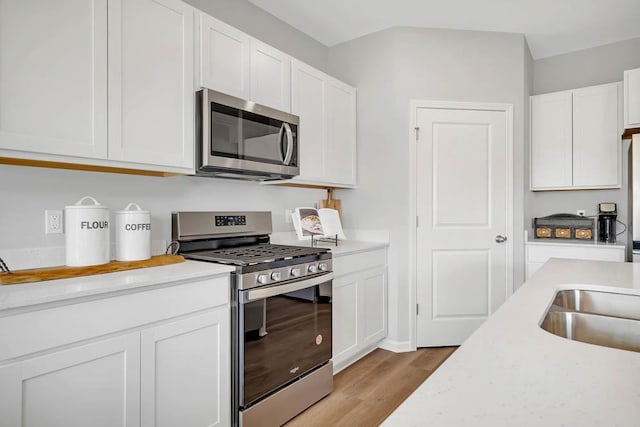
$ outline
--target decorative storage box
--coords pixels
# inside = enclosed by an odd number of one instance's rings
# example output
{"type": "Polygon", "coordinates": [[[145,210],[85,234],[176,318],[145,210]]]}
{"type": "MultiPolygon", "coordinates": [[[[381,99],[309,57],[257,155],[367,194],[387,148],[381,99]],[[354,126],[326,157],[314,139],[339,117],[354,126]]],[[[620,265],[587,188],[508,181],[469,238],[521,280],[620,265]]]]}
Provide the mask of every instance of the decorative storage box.
{"type": "Polygon", "coordinates": [[[533,219],[533,225],[535,238],[568,239],[572,239],[589,240],[593,238],[594,234],[594,219],[572,214],[561,213],[533,219]]]}

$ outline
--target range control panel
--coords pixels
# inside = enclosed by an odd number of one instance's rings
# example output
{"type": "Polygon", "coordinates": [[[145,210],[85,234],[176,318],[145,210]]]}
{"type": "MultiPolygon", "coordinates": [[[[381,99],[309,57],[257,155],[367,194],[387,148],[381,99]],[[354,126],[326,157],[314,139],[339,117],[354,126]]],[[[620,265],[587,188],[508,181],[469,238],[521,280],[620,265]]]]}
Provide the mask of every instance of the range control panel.
{"type": "Polygon", "coordinates": [[[221,216],[215,215],[215,226],[234,226],[245,225],[247,224],[246,220],[246,216],[242,215],[229,215],[221,216]]]}

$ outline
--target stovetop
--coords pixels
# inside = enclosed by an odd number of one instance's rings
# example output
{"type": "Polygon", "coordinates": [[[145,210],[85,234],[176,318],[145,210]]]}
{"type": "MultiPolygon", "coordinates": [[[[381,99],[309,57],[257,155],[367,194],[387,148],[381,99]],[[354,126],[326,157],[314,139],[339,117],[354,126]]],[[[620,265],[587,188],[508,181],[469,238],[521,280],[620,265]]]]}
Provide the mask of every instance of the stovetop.
{"type": "Polygon", "coordinates": [[[248,245],[250,246],[231,247],[222,249],[202,250],[181,253],[187,258],[197,260],[227,264],[238,266],[246,266],[311,256],[323,254],[330,250],[326,248],[292,246],[286,245],[264,244],[248,245]]]}

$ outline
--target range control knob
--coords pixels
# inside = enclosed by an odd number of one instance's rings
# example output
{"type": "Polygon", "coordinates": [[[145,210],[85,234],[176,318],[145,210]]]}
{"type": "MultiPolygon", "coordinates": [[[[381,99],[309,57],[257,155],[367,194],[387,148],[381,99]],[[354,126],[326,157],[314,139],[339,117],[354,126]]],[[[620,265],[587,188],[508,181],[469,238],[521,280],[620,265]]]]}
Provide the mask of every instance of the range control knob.
{"type": "Polygon", "coordinates": [[[311,273],[316,273],[317,271],[317,265],[313,264],[308,266],[308,272],[311,273]]]}
{"type": "Polygon", "coordinates": [[[262,284],[267,284],[269,280],[268,275],[264,274],[261,274],[257,276],[257,281],[262,284]]]}
{"type": "Polygon", "coordinates": [[[328,269],[328,264],[326,263],[319,263],[318,266],[318,270],[321,271],[327,271],[328,269]]]}
{"type": "Polygon", "coordinates": [[[292,268],[290,272],[290,275],[293,277],[299,277],[301,274],[302,273],[300,268],[292,268]]]}
{"type": "Polygon", "coordinates": [[[271,275],[271,279],[275,281],[279,281],[281,280],[282,276],[281,272],[273,272],[271,275]]]}

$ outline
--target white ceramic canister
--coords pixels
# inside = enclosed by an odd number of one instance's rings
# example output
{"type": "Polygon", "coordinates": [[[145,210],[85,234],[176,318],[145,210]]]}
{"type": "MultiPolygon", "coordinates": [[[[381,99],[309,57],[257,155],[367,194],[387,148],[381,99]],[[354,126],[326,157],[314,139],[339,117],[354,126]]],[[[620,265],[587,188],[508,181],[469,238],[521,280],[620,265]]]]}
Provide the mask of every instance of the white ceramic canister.
{"type": "Polygon", "coordinates": [[[151,258],[151,221],[150,212],[143,210],[135,203],[130,203],[121,211],[115,212],[116,240],[116,260],[121,261],[130,261],[145,260],[151,258]]]}
{"type": "Polygon", "coordinates": [[[109,252],[109,211],[107,207],[101,204],[92,197],[85,196],[73,205],[66,206],[64,210],[65,256],[67,266],[87,266],[105,264],[110,261],[109,252]],[[83,203],[90,200],[92,204],[83,203]]]}

